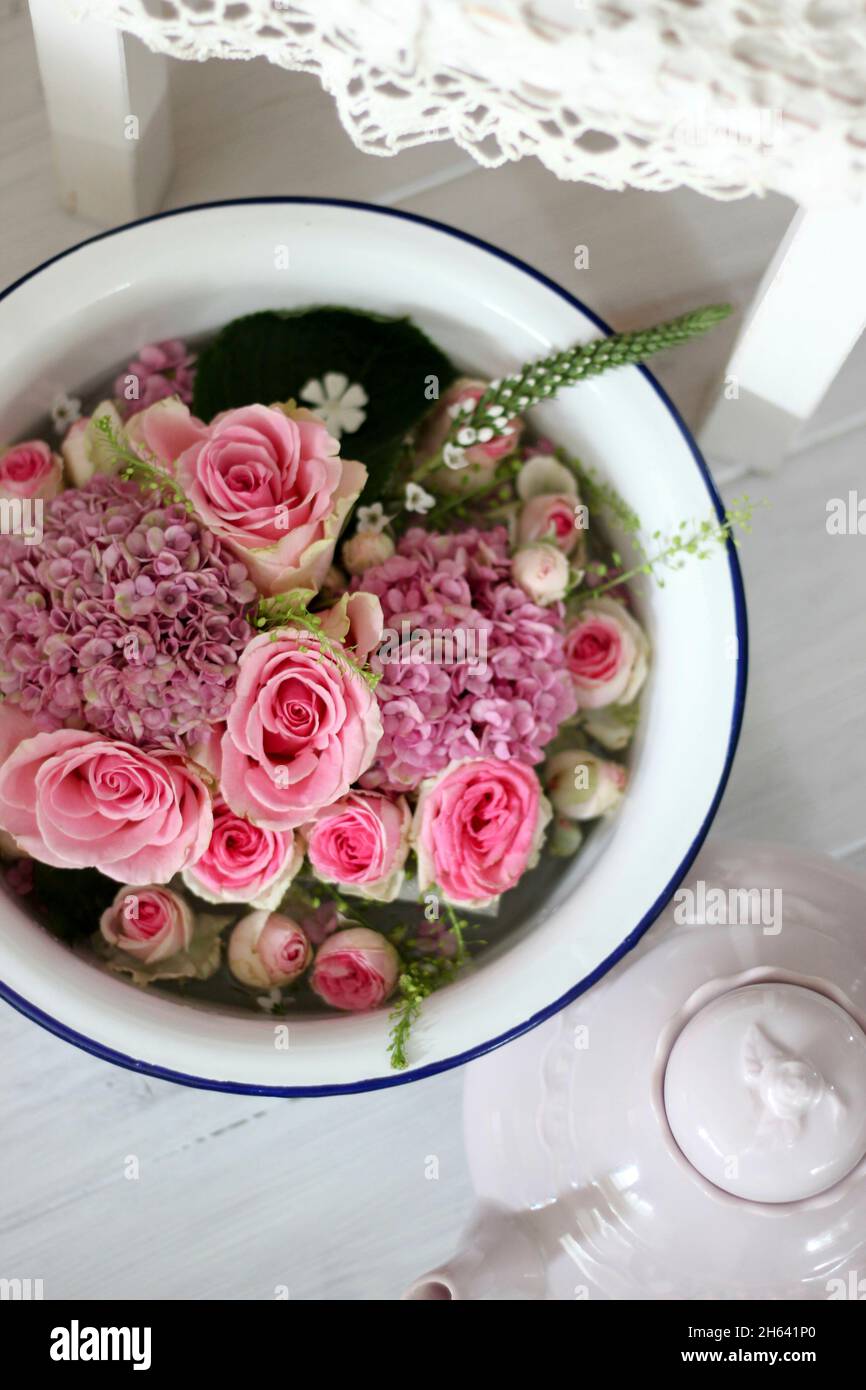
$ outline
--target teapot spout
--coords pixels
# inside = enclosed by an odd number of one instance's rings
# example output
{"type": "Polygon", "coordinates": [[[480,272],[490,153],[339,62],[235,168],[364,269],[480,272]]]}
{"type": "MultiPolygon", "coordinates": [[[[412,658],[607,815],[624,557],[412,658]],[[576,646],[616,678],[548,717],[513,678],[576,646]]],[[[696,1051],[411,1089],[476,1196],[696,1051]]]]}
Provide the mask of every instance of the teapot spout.
{"type": "Polygon", "coordinates": [[[402,1296],[403,1301],[442,1301],[465,1300],[494,1301],[525,1301],[544,1300],[547,1296],[545,1264],[532,1228],[531,1213],[516,1213],[490,1203],[478,1207],[466,1231],[463,1247],[451,1261],[415,1280],[402,1296]]]}

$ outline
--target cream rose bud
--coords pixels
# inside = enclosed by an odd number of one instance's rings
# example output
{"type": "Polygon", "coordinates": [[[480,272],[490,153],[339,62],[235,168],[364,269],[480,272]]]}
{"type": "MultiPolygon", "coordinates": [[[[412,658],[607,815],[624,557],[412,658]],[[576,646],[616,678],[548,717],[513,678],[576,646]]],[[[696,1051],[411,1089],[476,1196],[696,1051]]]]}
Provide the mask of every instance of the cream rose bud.
{"type": "Polygon", "coordinates": [[[580,847],[584,838],[584,833],[575,821],[564,815],[558,814],[553,817],[549,833],[547,847],[549,853],[554,856],[566,858],[574,855],[580,847]]]}
{"type": "Polygon", "coordinates": [[[514,583],[524,591],[531,600],[541,606],[546,606],[564,599],[568,587],[570,572],[569,562],[565,554],[555,546],[546,542],[540,541],[519,548],[512,557],[511,572],[514,583]]]}
{"type": "Polygon", "coordinates": [[[370,568],[383,563],[393,555],[395,550],[394,540],[384,531],[361,530],[342,545],[342,560],[345,567],[351,575],[360,575],[370,568]]]}
{"type": "Polygon", "coordinates": [[[528,457],[519,470],[516,480],[516,490],[518,496],[524,503],[540,495],[564,495],[570,497],[576,505],[578,500],[576,479],[571,470],[553,455],[537,453],[528,457]]]}
{"type": "Polygon", "coordinates": [[[581,728],[606,749],[613,751],[622,751],[630,743],[636,729],[635,707],[624,707],[612,705],[601,709],[588,711],[581,716],[581,728]]]}
{"type": "Polygon", "coordinates": [[[61,449],[67,477],[71,486],[82,487],[96,472],[109,473],[114,471],[116,457],[104,434],[96,428],[96,422],[106,416],[116,437],[123,432],[123,422],[112,401],[104,401],[95,408],[92,417],[82,417],[71,425],[61,445],[61,449]]]}
{"type": "Polygon", "coordinates": [[[244,985],[257,988],[283,987],[290,984],[303,974],[311,960],[312,949],[305,933],[293,920],[281,914],[264,910],[258,910],[244,916],[232,930],[228,946],[228,964],[232,974],[244,985]]]}
{"type": "Polygon", "coordinates": [[[110,945],[134,957],[143,964],[152,964],[168,958],[190,947],[194,929],[194,918],[188,905],[168,888],[157,885],[127,886],[120,889],[111,905],[100,917],[100,932],[110,945]]]}
{"type": "Polygon", "coordinates": [[[577,821],[594,819],[612,812],[621,800],[626,784],[626,771],[620,764],[600,758],[586,750],[564,750],[550,758],[547,764],[545,782],[547,792],[556,811],[561,815],[577,821]]]}

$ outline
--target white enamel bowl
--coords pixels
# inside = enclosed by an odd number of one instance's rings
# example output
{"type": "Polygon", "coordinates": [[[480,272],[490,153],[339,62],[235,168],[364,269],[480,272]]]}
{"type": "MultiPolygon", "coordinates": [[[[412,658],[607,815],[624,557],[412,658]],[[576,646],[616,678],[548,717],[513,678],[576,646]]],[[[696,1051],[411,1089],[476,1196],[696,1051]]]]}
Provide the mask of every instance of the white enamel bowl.
{"type": "MultiPolygon", "coordinates": [[[[743,710],[747,620],[734,550],[721,550],[659,587],[646,584],[642,610],[654,648],[629,794],[615,820],[592,840],[544,902],[473,970],[428,1001],[412,1042],[412,1067],[391,1073],[386,1053],[387,1011],[359,1017],[329,1014],[291,1020],[289,1049],[276,1049],[272,1020],[138,991],[99,971],[32,923],[17,901],[3,900],[0,939],[0,992],[11,1004],[58,1035],[104,1058],[188,1084],[231,1090],[298,1095],[369,1089],[419,1078],[469,1059],[532,1027],[572,1000],[628,949],[657,916],[698,850],[717,806],[731,763],[743,710]]],[[[0,300],[0,439],[14,440],[33,428],[59,390],[83,394],[101,384],[144,341],[208,333],[233,317],[262,308],[330,303],[410,316],[462,366],[492,377],[528,359],[593,335],[604,326],[574,298],[524,264],[442,225],[372,207],[323,200],[287,199],[229,203],[182,210],[104,234],[52,260],[12,286],[0,300]],[[288,247],[289,270],[275,253],[288,247]]],[[[670,531],[683,518],[705,518],[717,503],[706,469],[684,425],[648,371],[629,367],[574,388],[537,410],[534,424],[602,471],[637,511],[647,532],[670,531]]]]}

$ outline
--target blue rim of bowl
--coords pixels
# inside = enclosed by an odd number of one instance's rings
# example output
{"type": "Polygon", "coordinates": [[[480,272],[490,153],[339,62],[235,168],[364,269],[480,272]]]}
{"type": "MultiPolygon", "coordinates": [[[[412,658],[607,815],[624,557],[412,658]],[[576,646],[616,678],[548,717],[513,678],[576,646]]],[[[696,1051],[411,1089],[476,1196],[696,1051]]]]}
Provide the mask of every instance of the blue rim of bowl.
{"type": "MultiPolygon", "coordinates": [[[[589,974],[545,1008],[501,1034],[463,1052],[422,1067],[342,1084],[276,1087],[197,1077],[127,1056],[76,1031],[47,1014],[0,981],[0,997],[25,1016],[67,1042],[99,1058],[133,1071],[194,1088],[230,1093],[295,1098],[303,1098],[360,1093],[413,1083],[462,1065],[517,1038],[555,1015],[603,977],[638,941],[658,917],[694,861],[708,833],[728,781],[742,726],[748,670],[748,627],[744,588],[736,548],[728,539],[727,550],[733,592],[738,646],[737,674],[729,740],[724,766],[711,805],[688,851],[671,879],[629,935],[589,974]]],[[[520,270],[580,312],[605,334],[615,331],[580,300],[526,262],[476,236],[422,215],[358,201],[324,197],[266,196],[206,202],[160,212],[98,233],[55,255],[22,276],[0,292],[0,303],[29,279],[82,248],[148,223],[223,207],[278,204],[341,207],[419,224],[474,246],[520,270]]],[[[661,385],[643,364],[635,368],[645,378],[675,423],[693,457],[720,521],[724,519],[724,507],[708,468],[687,425],[661,385]]]]}

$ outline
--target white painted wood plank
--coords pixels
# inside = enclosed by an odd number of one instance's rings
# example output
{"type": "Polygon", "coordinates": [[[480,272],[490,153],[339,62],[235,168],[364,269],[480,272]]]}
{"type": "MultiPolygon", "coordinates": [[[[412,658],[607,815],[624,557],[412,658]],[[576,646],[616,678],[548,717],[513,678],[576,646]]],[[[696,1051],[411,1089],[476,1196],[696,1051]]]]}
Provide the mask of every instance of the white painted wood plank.
{"type": "Polygon", "coordinates": [[[0,1088],[4,1118],[0,1162],[0,1274],[44,1279],[45,1298],[269,1299],[285,1284],[292,1299],[376,1299],[397,1297],[414,1275],[449,1255],[471,1202],[459,1124],[459,1072],[406,1088],[360,1096],[303,1101],[227,1096],[189,1090],[122,1071],[77,1052],[4,1008],[0,1012],[4,1073],[0,1088]],[[141,1165],[138,1181],[125,1178],[124,1169],[131,1154],[141,1165]],[[439,1160],[439,1179],[427,1178],[431,1155],[439,1160]]]}
{"type": "MultiPolygon", "coordinates": [[[[776,477],[745,481],[752,498],[768,498],[769,510],[756,512],[753,534],[744,539],[741,551],[749,610],[751,664],[746,719],[736,763],[716,825],[718,833],[772,839],[836,853],[866,840],[866,741],[863,736],[863,713],[866,696],[866,583],[864,579],[864,535],[827,533],[827,502],[862,488],[866,428],[801,452],[776,477]]],[[[727,489],[728,494],[743,492],[739,483],[727,489]]]]}
{"type": "Polygon", "coordinates": [[[50,125],[57,194],[62,207],[107,226],[152,213],[161,205],[171,174],[172,152],[167,60],[113,26],[98,20],[76,20],[60,0],[29,0],[42,89],[50,125]]]}

